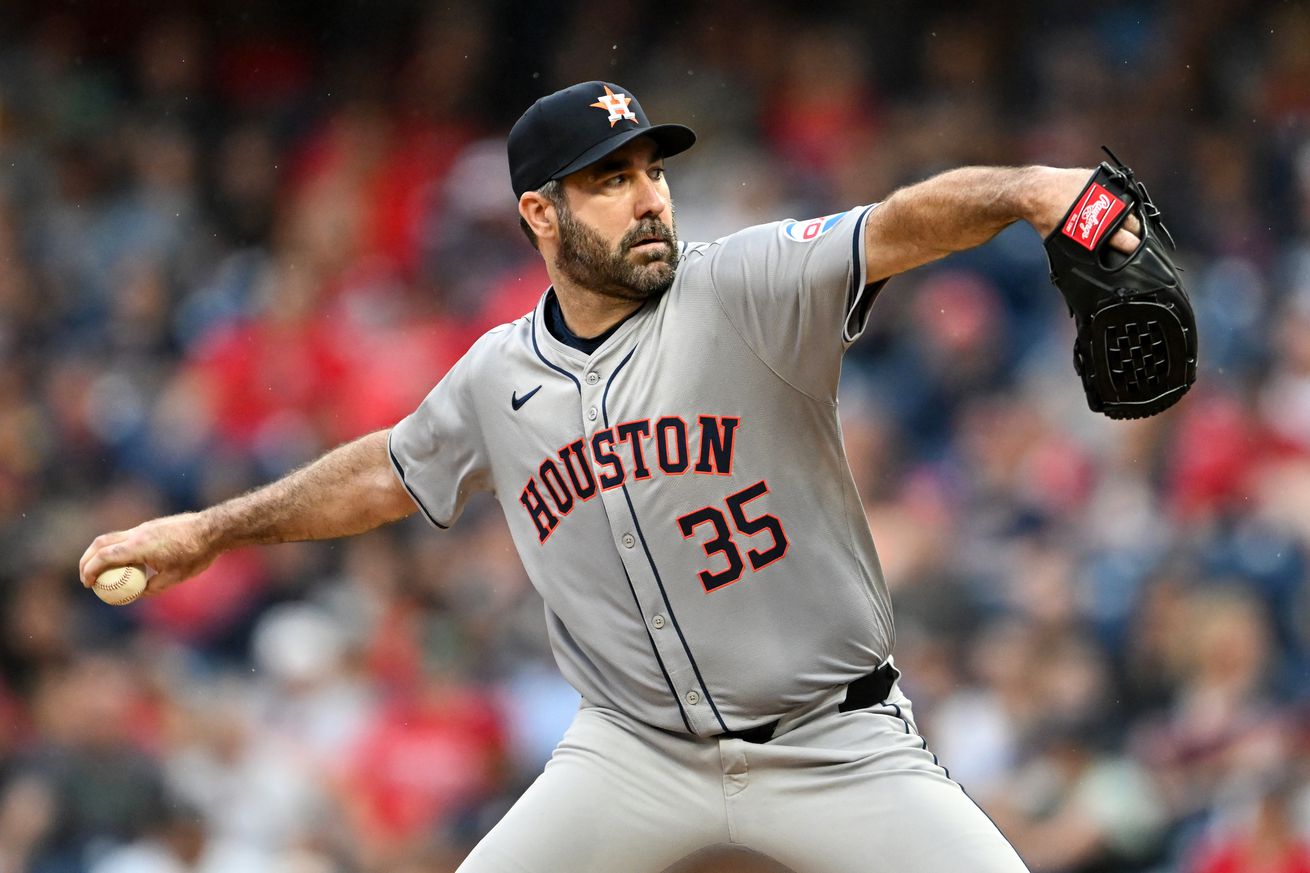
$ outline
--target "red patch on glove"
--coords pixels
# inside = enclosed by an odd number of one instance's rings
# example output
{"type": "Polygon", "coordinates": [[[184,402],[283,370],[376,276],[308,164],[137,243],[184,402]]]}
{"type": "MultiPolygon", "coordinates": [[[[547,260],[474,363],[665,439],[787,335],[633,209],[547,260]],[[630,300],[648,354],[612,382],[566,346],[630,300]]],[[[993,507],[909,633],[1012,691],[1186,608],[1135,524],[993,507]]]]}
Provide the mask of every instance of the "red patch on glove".
{"type": "Polygon", "coordinates": [[[1062,229],[1062,233],[1089,250],[1094,250],[1106,230],[1126,207],[1125,203],[1102,186],[1093,182],[1087,187],[1078,203],[1070,213],[1062,229]]]}

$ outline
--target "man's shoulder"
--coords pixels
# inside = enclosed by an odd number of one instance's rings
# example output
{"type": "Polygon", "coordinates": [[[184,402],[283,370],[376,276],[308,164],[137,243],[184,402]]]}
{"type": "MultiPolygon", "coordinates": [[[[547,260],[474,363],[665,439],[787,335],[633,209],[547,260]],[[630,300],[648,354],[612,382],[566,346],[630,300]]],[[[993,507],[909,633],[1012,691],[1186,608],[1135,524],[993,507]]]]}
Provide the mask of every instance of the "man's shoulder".
{"type": "Polygon", "coordinates": [[[532,309],[511,321],[494,326],[485,331],[474,343],[474,347],[482,346],[499,347],[522,341],[530,336],[533,329],[533,323],[538,314],[538,308],[532,309]]]}
{"type": "Polygon", "coordinates": [[[531,350],[533,322],[536,316],[535,309],[511,321],[491,327],[471,343],[462,360],[466,365],[477,366],[488,364],[503,366],[507,355],[511,355],[517,350],[531,350]]]}
{"type": "MultiPolygon", "coordinates": [[[[800,239],[796,227],[802,223],[789,217],[747,225],[711,241],[683,243],[682,257],[684,264],[711,261],[718,257],[735,252],[753,254],[772,243],[789,239],[800,239]]],[[[841,216],[829,216],[828,218],[838,218],[841,216]]]]}
{"type": "Polygon", "coordinates": [[[685,241],[680,243],[681,248],[680,257],[684,264],[714,257],[720,250],[733,248],[777,233],[779,226],[787,220],[765,222],[744,227],[710,241],[685,241]]]}
{"type": "Polygon", "coordinates": [[[708,241],[691,241],[682,243],[682,257],[691,258],[713,254],[716,250],[726,246],[731,246],[745,240],[765,234],[776,233],[779,226],[789,219],[772,220],[745,226],[708,241]]]}

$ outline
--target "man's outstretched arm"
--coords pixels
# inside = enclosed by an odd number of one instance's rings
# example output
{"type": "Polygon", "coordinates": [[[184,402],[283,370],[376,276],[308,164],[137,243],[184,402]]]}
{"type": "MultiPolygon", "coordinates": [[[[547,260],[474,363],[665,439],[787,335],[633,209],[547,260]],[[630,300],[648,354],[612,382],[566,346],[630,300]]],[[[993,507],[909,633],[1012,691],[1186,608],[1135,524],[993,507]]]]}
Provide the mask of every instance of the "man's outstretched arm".
{"type": "MultiPolygon", "coordinates": [[[[1093,170],[1087,169],[966,167],[942,173],[919,183],[897,190],[870,214],[866,222],[866,282],[873,282],[986,242],[1010,224],[1020,220],[1028,221],[1043,238],[1050,233],[1084,188],[1093,170]]],[[[1139,226],[1135,216],[1128,217],[1127,228],[1118,230],[1110,244],[1121,251],[1133,252],[1139,241],[1134,232],[1139,226]]]]}
{"type": "Polygon", "coordinates": [[[100,572],[112,567],[142,562],[155,571],[146,591],[156,592],[200,573],[223,551],[246,545],[332,538],[357,534],[412,514],[417,508],[391,468],[387,444],[389,431],[378,431],[341,446],[275,482],[205,510],[151,520],[129,530],[101,535],[92,542],[80,560],[79,573],[84,586],[91,586],[100,572]]]}

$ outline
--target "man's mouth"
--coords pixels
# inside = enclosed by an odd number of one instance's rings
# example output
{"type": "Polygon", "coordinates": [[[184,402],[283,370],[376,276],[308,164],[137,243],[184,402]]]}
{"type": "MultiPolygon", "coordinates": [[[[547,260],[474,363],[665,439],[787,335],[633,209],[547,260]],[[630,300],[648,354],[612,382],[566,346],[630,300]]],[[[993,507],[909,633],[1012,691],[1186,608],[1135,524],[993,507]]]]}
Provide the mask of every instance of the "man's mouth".
{"type": "Polygon", "coordinates": [[[628,247],[633,251],[650,251],[655,246],[667,246],[668,242],[664,237],[656,235],[648,235],[637,240],[628,247]]]}

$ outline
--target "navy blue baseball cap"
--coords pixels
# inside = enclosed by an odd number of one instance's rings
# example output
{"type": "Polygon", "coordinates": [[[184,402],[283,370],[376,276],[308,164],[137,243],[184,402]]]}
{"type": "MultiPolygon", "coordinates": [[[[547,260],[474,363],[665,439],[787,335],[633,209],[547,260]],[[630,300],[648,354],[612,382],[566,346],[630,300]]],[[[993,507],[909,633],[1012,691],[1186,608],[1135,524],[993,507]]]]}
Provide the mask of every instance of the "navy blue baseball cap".
{"type": "Polygon", "coordinates": [[[508,137],[508,156],[512,184],[516,197],[592,164],[639,136],[647,136],[656,142],[661,156],[666,157],[685,151],[695,143],[696,135],[690,128],[677,124],[651,125],[639,103],[630,91],[612,83],[593,81],[575,85],[538,99],[515,123],[508,137]]]}

